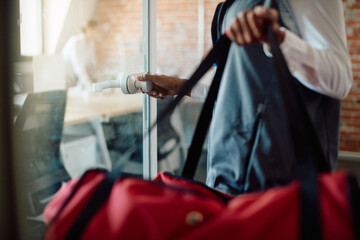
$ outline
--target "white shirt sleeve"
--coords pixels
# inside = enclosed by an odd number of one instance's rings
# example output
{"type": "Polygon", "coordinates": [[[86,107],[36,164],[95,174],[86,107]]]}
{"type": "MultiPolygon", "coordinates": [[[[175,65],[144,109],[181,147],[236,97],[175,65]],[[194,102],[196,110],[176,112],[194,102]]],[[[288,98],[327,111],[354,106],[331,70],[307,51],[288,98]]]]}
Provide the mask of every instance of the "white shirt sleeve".
{"type": "Polygon", "coordinates": [[[280,46],[292,74],[296,78],[304,85],[309,88],[320,93],[339,99],[346,97],[352,85],[352,77],[351,60],[349,56],[346,41],[345,24],[342,4],[341,0],[289,0],[302,37],[302,39],[288,30],[285,30],[285,37],[284,42],[280,46]]]}
{"type": "MultiPolygon", "coordinates": [[[[291,5],[302,39],[289,30],[285,30],[285,38],[280,47],[288,64],[290,70],[293,76],[306,87],[315,91],[334,98],[340,99],[346,97],[352,86],[352,77],[351,60],[348,52],[346,40],[345,24],[343,12],[343,8],[341,0],[288,0],[291,5]]],[[[203,85],[199,85],[192,90],[191,96],[198,100],[204,100],[209,86],[203,85]]],[[[271,53],[267,52],[265,47],[264,50],[265,54],[270,57],[271,53]]]]}

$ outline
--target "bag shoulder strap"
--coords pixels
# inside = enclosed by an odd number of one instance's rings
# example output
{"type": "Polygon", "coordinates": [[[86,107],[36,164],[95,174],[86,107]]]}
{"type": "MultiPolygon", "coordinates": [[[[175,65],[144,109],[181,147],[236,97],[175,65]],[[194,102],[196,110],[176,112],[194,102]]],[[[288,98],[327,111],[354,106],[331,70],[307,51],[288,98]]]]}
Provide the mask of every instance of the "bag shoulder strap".
{"type": "Polygon", "coordinates": [[[116,181],[120,177],[124,178],[129,177],[137,178],[140,176],[132,174],[121,173],[121,168],[117,168],[107,174],[105,178],[100,182],[95,191],[88,202],[67,233],[66,238],[70,240],[73,239],[79,239],[94,215],[98,212],[110,195],[112,188],[116,181]]]}
{"type": "Polygon", "coordinates": [[[226,63],[227,57],[231,42],[227,37],[223,36],[219,39],[217,44],[215,45],[214,50],[220,57],[217,62],[218,66],[213,80],[199,118],[196,127],[195,131],[188,153],[183,170],[181,176],[189,179],[193,179],[195,174],[202,150],[202,147],[212,118],[213,108],[217,97],[220,84],[222,76],[226,63]]]}
{"type": "Polygon", "coordinates": [[[212,21],[211,28],[211,34],[213,45],[213,47],[221,36],[222,35],[221,28],[225,14],[228,8],[230,8],[230,7],[234,1],[235,0],[227,0],[227,1],[219,3],[216,8],[214,16],[212,21]]]}

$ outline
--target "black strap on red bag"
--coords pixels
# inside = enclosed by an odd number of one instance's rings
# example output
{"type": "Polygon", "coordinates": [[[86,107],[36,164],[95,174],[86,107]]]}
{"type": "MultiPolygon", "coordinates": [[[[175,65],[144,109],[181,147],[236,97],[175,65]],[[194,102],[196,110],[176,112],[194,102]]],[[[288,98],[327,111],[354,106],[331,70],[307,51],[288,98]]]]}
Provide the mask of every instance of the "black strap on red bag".
{"type": "MultiPolygon", "coordinates": [[[[302,181],[301,194],[302,211],[301,218],[301,227],[302,239],[321,239],[320,216],[317,186],[317,170],[320,171],[326,170],[326,160],[314,128],[297,88],[298,81],[292,77],[285,60],[281,52],[275,34],[269,26],[268,31],[270,44],[273,55],[273,61],[280,87],[280,92],[285,103],[285,107],[291,123],[291,133],[294,140],[296,161],[298,166],[298,178],[302,181]]],[[[181,176],[193,179],[199,159],[204,137],[208,129],[207,124],[211,121],[202,122],[203,119],[211,119],[214,101],[206,101],[200,116],[188,154],[187,159],[181,176]],[[207,106],[208,102],[212,103],[212,106],[207,106]]],[[[265,1],[265,7],[276,7],[276,1],[265,1]]],[[[209,91],[207,100],[217,96],[217,89],[213,92],[209,91]]],[[[191,89],[186,89],[187,93],[191,89]]]]}
{"type": "MultiPolygon", "coordinates": [[[[275,34],[269,26],[268,31],[270,44],[273,55],[273,61],[279,83],[281,87],[280,92],[285,102],[287,114],[291,123],[291,133],[294,140],[296,161],[298,166],[298,178],[302,181],[301,196],[302,210],[301,225],[302,239],[321,239],[320,217],[317,184],[317,171],[322,171],[327,170],[325,156],[320,145],[317,135],[297,88],[298,81],[292,77],[285,60],[281,52],[275,34]]],[[[220,62],[217,71],[199,118],[185,164],[183,169],[182,176],[191,179],[193,179],[199,160],[203,143],[212,117],[212,110],[216,99],[221,78],[225,62],[220,62]]],[[[170,113],[185,94],[191,90],[191,89],[199,79],[195,80],[190,78],[189,83],[185,84],[174,101],[174,104],[170,104],[169,106],[159,118],[158,121],[161,121],[163,115],[170,113]]],[[[268,0],[263,4],[267,7],[276,7],[276,1],[268,0]]],[[[228,47],[219,53],[227,57],[228,47]]],[[[218,43],[222,43],[226,37],[222,36],[218,43]]],[[[197,70],[202,69],[203,65],[202,63],[197,70]]],[[[215,48],[219,45],[216,43],[215,48]]]]}
{"type": "MultiPolygon", "coordinates": [[[[215,75],[212,86],[210,87],[209,94],[204,105],[206,113],[208,111],[212,113],[212,107],[215,102],[223,70],[224,69],[228,50],[231,42],[227,37],[223,36],[209,53],[194,73],[186,83],[173,102],[170,103],[161,116],[164,116],[173,110],[181,99],[187,93],[187,89],[191,89],[212,66],[215,62],[219,62],[217,72],[215,75]]],[[[120,174],[120,169],[116,169],[108,174],[106,178],[100,183],[93,195],[66,235],[66,239],[79,239],[92,217],[95,215],[102,205],[107,199],[115,182],[118,178],[120,174]]],[[[200,153],[196,148],[196,142],[202,145],[206,135],[206,131],[199,127],[198,132],[194,138],[193,150],[190,150],[193,152],[192,156],[200,157],[200,153]]],[[[200,123],[202,119],[205,125],[209,126],[211,118],[209,119],[203,119],[200,115],[200,123]]],[[[196,166],[189,167],[196,169],[196,166]]],[[[187,162],[191,164],[191,160],[187,162]]],[[[70,195],[73,196],[74,192],[70,195]]],[[[66,201],[69,202],[70,198],[66,201]]],[[[161,117],[158,121],[161,121],[161,117]]]]}

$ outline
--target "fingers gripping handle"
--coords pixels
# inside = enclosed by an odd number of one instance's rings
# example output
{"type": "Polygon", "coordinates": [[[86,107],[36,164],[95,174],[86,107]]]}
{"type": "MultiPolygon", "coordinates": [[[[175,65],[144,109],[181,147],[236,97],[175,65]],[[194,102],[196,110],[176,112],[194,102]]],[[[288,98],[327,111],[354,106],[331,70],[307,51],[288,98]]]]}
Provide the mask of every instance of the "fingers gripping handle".
{"type": "Polygon", "coordinates": [[[140,81],[137,79],[145,74],[143,73],[140,73],[136,74],[131,74],[126,77],[127,78],[122,78],[121,87],[123,93],[127,94],[131,94],[135,93],[140,89],[145,92],[150,92],[152,89],[152,82],[148,81],[140,81]]]}
{"type": "Polygon", "coordinates": [[[145,92],[150,92],[152,89],[152,82],[148,81],[139,81],[138,78],[139,77],[145,74],[146,73],[138,73],[136,74],[124,74],[116,80],[112,80],[96,83],[92,85],[93,89],[93,92],[100,92],[104,89],[111,88],[121,88],[122,92],[125,94],[133,94],[137,92],[141,89],[145,92]]]}

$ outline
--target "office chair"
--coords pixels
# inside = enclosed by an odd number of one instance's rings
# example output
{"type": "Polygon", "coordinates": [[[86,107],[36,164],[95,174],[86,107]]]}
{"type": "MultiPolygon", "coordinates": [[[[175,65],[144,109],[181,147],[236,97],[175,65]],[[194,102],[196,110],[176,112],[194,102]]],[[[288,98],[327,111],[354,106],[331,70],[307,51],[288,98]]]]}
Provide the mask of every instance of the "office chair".
{"type": "MultiPolygon", "coordinates": [[[[183,130],[180,125],[180,129],[175,129],[174,124],[172,121],[172,117],[174,116],[176,110],[171,114],[167,114],[161,122],[159,122],[157,127],[158,131],[158,151],[159,171],[175,171],[179,170],[178,168],[182,166],[185,159],[185,154],[180,133],[178,132],[183,130]],[[178,149],[178,156],[171,156],[178,149]]],[[[157,100],[157,111],[159,116],[172,100],[173,97],[169,96],[162,100],[157,100]]],[[[182,123],[179,118],[180,121],[177,123],[182,123]]]]}
{"type": "MultiPolygon", "coordinates": [[[[142,122],[142,112],[134,112],[126,115],[111,119],[110,122],[103,123],[104,132],[107,142],[107,146],[110,152],[116,151],[120,154],[121,162],[125,165],[127,160],[128,161],[136,162],[142,165],[142,141],[143,137],[142,122]]],[[[184,154],[180,136],[179,135],[172,125],[171,120],[171,115],[168,115],[157,125],[158,133],[157,141],[158,145],[158,161],[160,162],[167,159],[177,148],[179,151],[180,162],[184,161],[184,154]]],[[[165,99],[157,102],[158,114],[161,114],[162,111],[171,100],[171,96],[165,99]]],[[[112,162],[114,166],[119,165],[115,162],[112,162]]],[[[117,161],[117,159],[113,159],[113,161],[117,161]]]]}
{"type": "Polygon", "coordinates": [[[66,100],[66,91],[49,91],[51,92],[29,93],[16,119],[14,125],[17,153],[16,157],[20,160],[21,169],[19,169],[22,179],[27,186],[28,204],[28,216],[36,216],[41,214],[45,206],[52,196],[61,186],[62,182],[70,179],[60,160],[59,149],[62,137],[66,100]]]}

